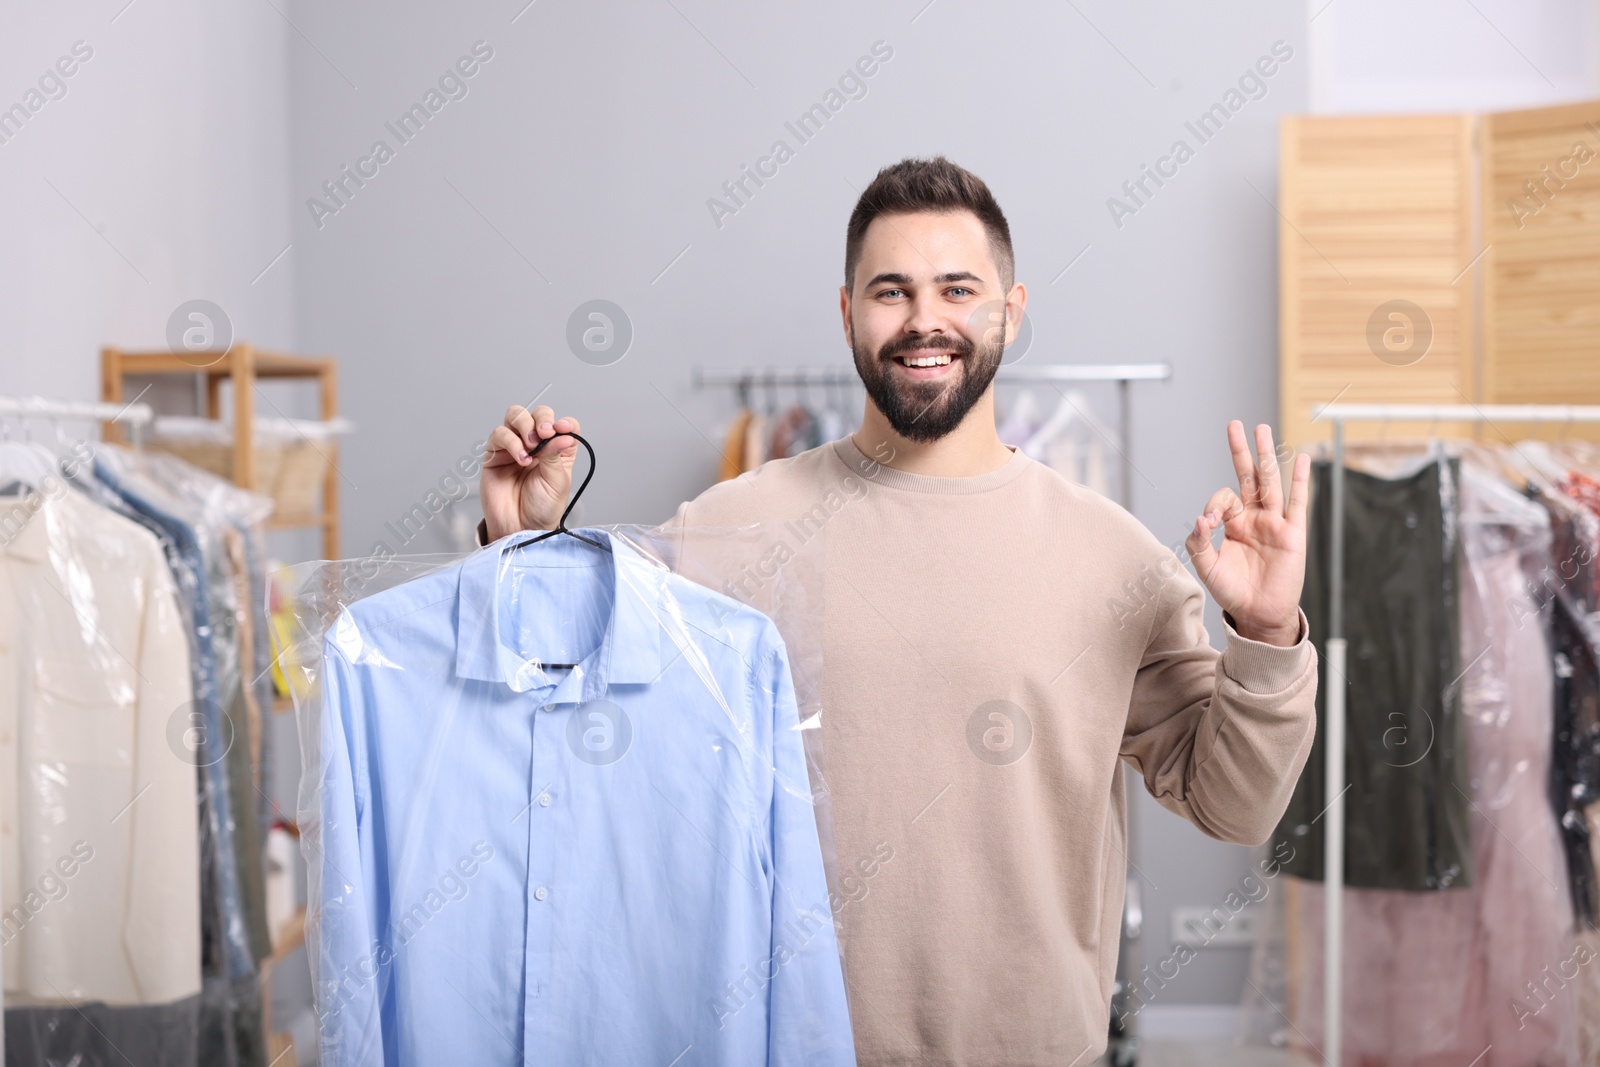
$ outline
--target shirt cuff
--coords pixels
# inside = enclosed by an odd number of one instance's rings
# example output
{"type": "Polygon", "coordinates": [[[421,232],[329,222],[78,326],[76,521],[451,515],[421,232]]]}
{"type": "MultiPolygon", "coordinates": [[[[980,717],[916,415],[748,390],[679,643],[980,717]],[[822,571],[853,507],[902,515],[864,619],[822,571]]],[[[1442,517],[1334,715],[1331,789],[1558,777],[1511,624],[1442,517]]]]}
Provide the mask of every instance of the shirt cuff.
{"type": "Polygon", "coordinates": [[[1237,632],[1229,615],[1224,611],[1223,617],[1226,634],[1226,645],[1222,655],[1222,665],[1225,673],[1247,691],[1264,694],[1278,692],[1289,687],[1305,669],[1310,648],[1308,619],[1301,608],[1298,612],[1298,636],[1295,644],[1285,647],[1245,638],[1237,632]]]}

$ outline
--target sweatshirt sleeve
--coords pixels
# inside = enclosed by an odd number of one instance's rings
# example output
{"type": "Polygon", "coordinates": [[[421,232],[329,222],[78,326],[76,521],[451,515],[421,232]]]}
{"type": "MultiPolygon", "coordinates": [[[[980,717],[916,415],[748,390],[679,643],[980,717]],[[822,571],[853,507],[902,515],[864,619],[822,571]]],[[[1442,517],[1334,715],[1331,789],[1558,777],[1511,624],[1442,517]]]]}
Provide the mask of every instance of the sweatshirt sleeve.
{"type": "Polygon", "coordinates": [[[1311,748],[1315,730],[1316,652],[1309,639],[1307,618],[1301,611],[1299,640],[1290,648],[1242,638],[1225,614],[1226,648],[1220,653],[1211,647],[1203,620],[1205,591],[1196,578],[1180,566],[1160,596],[1134,685],[1120,753],[1141,774],[1151,795],[1164,807],[1186,818],[1208,835],[1228,842],[1255,845],[1268,839],[1286,807],[1311,748]]]}

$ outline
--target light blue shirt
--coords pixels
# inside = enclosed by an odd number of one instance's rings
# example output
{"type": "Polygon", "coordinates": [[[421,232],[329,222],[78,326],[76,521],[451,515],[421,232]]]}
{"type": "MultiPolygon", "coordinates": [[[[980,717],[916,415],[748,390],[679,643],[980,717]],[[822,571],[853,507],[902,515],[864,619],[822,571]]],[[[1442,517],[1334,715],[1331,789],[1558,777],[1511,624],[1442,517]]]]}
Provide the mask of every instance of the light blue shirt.
{"type": "Polygon", "coordinates": [[[320,730],[321,862],[314,864],[313,892],[321,907],[317,960],[325,1065],[620,1065],[652,1067],[855,1064],[853,1041],[785,646],[770,618],[669,572],[602,529],[584,529],[611,554],[562,535],[509,552],[526,534],[501,540],[454,566],[359,601],[340,612],[324,643],[320,730]]]}

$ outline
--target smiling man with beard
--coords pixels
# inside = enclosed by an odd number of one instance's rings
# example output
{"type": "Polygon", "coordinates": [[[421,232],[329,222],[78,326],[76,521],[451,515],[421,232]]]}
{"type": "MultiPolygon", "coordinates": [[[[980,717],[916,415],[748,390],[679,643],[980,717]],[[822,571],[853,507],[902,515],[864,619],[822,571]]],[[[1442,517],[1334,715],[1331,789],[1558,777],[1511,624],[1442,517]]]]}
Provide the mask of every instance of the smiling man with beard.
{"type": "MultiPolygon", "coordinates": [[[[823,753],[841,867],[887,843],[896,857],[858,905],[837,914],[858,1060],[862,1065],[1088,1065],[1105,1045],[1126,871],[1125,766],[1163,806],[1220,840],[1255,845],[1271,835],[1312,745],[1317,664],[1298,605],[1304,573],[1309,457],[1298,456],[1285,495],[1269,426],[1256,426],[1253,452],[1239,421],[1225,429],[1240,490],[1217,489],[1198,516],[1185,547],[1199,580],[1125,509],[999,441],[991,382],[1025,309],[1026,287],[1014,281],[1009,225],[983,181],[943,158],[894,163],[863,192],[847,225],[842,325],[870,401],[855,433],[717,485],[679,507],[670,523],[688,528],[799,521],[832,490],[855,498],[826,527],[823,753]],[[1206,591],[1224,608],[1225,647],[1213,650],[1202,621],[1206,591]]],[[[550,409],[513,407],[491,436],[482,477],[483,541],[557,525],[569,492],[576,441],[563,437],[529,459],[533,443],[580,426],[550,409]]]]}

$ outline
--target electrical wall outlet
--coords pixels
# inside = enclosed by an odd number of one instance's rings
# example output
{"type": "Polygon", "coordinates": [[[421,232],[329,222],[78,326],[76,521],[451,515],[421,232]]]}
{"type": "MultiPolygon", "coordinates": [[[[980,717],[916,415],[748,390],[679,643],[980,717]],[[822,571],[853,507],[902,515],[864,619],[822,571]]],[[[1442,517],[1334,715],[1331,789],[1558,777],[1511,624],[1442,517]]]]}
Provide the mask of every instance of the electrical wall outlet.
{"type": "Polygon", "coordinates": [[[1226,907],[1205,908],[1198,905],[1174,908],[1172,915],[1171,938],[1173,943],[1187,945],[1194,948],[1211,947],[1237,947],[1253,945],[1257,935],[1260,917],[1256,908],[1247,906],[1237,913],[1230,913],[1226,907]]]}

